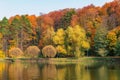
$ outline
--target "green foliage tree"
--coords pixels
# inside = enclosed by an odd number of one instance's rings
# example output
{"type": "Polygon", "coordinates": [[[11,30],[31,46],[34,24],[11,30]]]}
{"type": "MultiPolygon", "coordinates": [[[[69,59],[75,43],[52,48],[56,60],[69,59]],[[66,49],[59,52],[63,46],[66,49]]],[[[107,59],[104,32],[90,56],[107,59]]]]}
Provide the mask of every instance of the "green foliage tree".
{"type": "Polygon", "coordinates": [[[60,22],[61,24],[60,23],[61,28],[66,29],[67,29],[68,25],[69,27],[71,22],[72,16],[74,13],[75,15],[75,10],[74,9],[70,9],[70,10],[66,12],[66,15],[65,13],[63,17],[62,17],[60,22]]]}
{"type": "Polygon", "coordinates": [[[107,38],[107,34],[108,32],[106,27],[101,26],[97,28],[94,39],[94,48],[95,52],[102,56],[107,56],[108,51],[107,50],[108,42],[107,38]]]}
{"type": "Polygon", "coordinates": [[[115,47],[115,52],[116,56],[120,56],[120,40],[118,38],[118,40],[115,47]]]}
{"type": "Polygon", "coordinates": [[[4,52],[6,53],[8,49],[8,43],[10,31],[9,30],[9,23],[7,18],[5,16],[2,20],[1,22],[0,20],[0,32],[2,36],[2,44],[1,42],[2,46],[3,47],[1,47],[4,52]]]}
{"type": "Polygon", "coordinates": [[[15,17],[12,21],[11,24],[10,30],[12,31],[11,34],[11,43],[12,41],[11,46],[15,47],[19,47],[22,51],[25,47],[26,48],[30,45],[34,45],[34,44],[30,42],[33,40],[33,35],[32,37],[33,32],[30,22],[27,17],[28,16],[23,15],[18,18],[15,17]]]}
{"type": "Polygon", "coordinates": [[[119,55],[119,42],[118,38],[120,37],[120,10],[119,1],[115,0],[113,1],[104,5],[105,6],[99,7],[95,7],[94,5],[90,5],[85,7],[81,9],[65,9],[57,11],[54,11],[47,14],[43,14],[37,17],[34,15],[28,16],[30,15],[23,15],[21,16],[17,15],[9,18],[9,21],[5,16],[0,22],[0,50],[4,52],[5,53],[7,53],[8,49],[12,48],[13,47],[17,47],[21,49],[21,50],[25,50],[28,46],[38,45],[41,50],[44,46],[49,45],[53,45],[55,46],[58,53],[66,55],[72,55],[78,57],[82,56],[84,55],[86,50],[90,50],[91,56],[93,52],[98,53],[97,55],[105,56],[108,55],[110,56],[119,55]],[[83,27],[81,27],[77,25],[81,25],[83,27]],[[107,30],[108,28],[109,32],[107,30]],[[56,32],[53,31],[55,30],[56,32]]]}
{"type": "Polygon", "coordinates": [[[35,31],[36,31],[35,38],[34,42],[33,40],[34,45],[36,45],[36,47],[39,43],[39,41],[41,37],[40,34],[41,36],[41,31],[39,27],[37,27],[35,31]]]}
{"type": "Polygon", "coordinates": [[[10,33],[11,37],[10,35],[10,41],[9,39],[10,43],[10,47],[19,47],[20,38],[19,37],[20,31],[22,27],[20,23],[20,19],[18,18],[14,18],[11,23],[10,26],[11,35],[10,33]]]}
{"type": "Polygon", "coordinates": [[[20,37],[19,35],[20,39],[20,49],[23,50],[23,49],[28,47],[30,44],[31,39],[32,41],[32,31],[33,33],[32,28],[30,22],[26,16],[25,15],[21,16],[20,21],[20,23],[22,28],[20,30],[20,37]]]}

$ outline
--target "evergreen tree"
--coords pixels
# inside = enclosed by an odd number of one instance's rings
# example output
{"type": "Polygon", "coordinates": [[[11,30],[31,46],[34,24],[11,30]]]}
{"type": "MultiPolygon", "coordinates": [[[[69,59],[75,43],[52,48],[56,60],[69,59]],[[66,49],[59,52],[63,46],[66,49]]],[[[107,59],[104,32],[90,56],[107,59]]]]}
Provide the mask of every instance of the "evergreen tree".
{"type": "Polygon", "coordinates": [[[2,44],[1,42],[2,46],[3,47],[1,47],[4,52],[7,53],[8,47],[9,33],[10,35],[9,27],[9,23],[7,18],[5,16],[2,20],[1,22],[0,20],[0,32],[2,35],[2,44]]]}
{"type": "Polygon", "coordinates": [[[100,55],[102,56],[106,56],[108,52],[107,49],[108,44],[107,37],[106,37],[108,32],[106,27],[101,26],[97,28],[94,39],[94,51],[100,55]]]}

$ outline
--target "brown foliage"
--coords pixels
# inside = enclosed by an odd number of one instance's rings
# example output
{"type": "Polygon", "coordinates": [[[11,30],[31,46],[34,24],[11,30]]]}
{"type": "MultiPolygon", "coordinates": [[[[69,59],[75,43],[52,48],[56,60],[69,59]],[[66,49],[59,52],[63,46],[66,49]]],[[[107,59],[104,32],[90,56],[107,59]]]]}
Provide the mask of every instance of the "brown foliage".
{"type": "Polygon", "coordinates": [[[42,50],[42,53],[44,57],[55,57],[56,53],[56,49],[51,45],[47,45],[49,46],[45,46],[42,50]]]}
{"type": "Polygon", "coordinates": [[[71,21],[71,26],[79,25],[78,24],[78,16],[77,15],[73,15],[71,21]]]}
{"type": "Polygon", "coordinates": [[[9,51],[9,57],[13,58],[17,58],[23,56],[23,54],[22,50],[21,50],[18,48],[11,48],[9,51]]]}
{"type": "Polygon", "coordinates": [[[36,46],[29,46],[26,50],[25,52],[25,56],[28,57],[33,58],[37,58],[38,57],[40,53],[40,49],[36,46]]]}
{"type": "Polygon", "coordinates": [[[38,25],[37,24],[37,19],[35,15],[29,15],[31,16],[27,16],[27,17],[31,24],[33,31],[34,34],[36,34],[35,31],[38,25]]]}
{"type": "Polygon", "coordinates": [[[36,27],[37,26],[36,17],[35,15],[29,15],[31,16],[27,16],[27,17],[31,23],[32,27],[36,27]]]}
{"type": "Polygon", "coordinates": [[[10,25],[15,18],[17,19],[20,19],[22,17],[20,15],[16,15],[9,18],[9,23],[10,25]]]}

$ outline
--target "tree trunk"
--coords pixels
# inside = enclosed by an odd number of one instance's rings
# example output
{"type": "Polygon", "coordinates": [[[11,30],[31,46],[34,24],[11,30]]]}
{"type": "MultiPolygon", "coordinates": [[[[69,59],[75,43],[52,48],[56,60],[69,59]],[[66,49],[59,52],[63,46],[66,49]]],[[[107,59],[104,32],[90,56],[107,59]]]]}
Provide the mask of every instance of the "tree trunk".
{"type": "Polygon", "coordinates": [[[23,50],[23,29],[21,29],[20,38],[20,49],[23,50]]]}
{"type": "Polygon", "coordinates": [[[7,39],[8,41],[7,37],[3,37],[3,44],[2,49],[5,53],[6,57],[7,55],[8,46],[8,42],[7,39]]]}

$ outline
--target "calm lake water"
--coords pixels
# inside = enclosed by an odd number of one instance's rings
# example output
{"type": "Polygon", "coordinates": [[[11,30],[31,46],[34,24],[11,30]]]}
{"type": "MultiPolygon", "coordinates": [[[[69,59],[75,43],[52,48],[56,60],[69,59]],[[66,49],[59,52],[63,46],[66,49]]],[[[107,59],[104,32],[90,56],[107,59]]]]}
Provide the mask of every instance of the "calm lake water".
{"type": "Polygon", "coordinates": [[[118,64],[106,64],[100,63],[94,64],[90,64],[84,63],[86,64],[76,63],[54,63],[56,64],[52,63],[51,64],[49,63],[45,63],[29,62],[0,62],[0,80],[120,80],[120,65],[118,64]]]}

